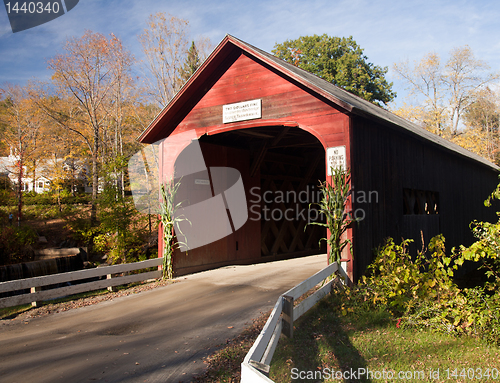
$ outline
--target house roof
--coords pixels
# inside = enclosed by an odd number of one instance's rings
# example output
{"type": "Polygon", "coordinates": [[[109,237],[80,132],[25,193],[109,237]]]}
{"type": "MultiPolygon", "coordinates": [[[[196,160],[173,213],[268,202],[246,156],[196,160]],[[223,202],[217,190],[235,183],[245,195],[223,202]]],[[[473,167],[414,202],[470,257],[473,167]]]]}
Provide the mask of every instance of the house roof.
{"type": "Polygon", "coordinates": [[[139,136],[139,140],[144,143],[153,143],[168,136],[182,119],[197,102],[196,95],[201,98],[197,89],[207,89],[207,83],[210,75],[221,71],[220,67],[224,67],[224,63],[230,58],[239,55],[242,51],[256,59],[272,67],[286,77],[297,82],[337,105],[349,113],[362,116],[369,119],[375,119],[392,127],[413,135],[423,140],[460,155],[476,161],[498,171],[500,168],[482,157],[463,148],[428,131],[423,128],[404,119],[329,82],[315,75],[278,58],[231,35],[227,35],[219,44],[205,61],[184,85],[169,103],[155,118],[144,132],[139,136]]]}

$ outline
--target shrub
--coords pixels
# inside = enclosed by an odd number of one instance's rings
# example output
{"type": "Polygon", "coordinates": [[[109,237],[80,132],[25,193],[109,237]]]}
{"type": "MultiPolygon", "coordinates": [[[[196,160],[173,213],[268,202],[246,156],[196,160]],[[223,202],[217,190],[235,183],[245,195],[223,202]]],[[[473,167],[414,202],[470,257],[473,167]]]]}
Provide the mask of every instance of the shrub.
{"type": "Polygon", "coordinates": [[[17,199],[14,192],[11,190],[0,190],[0,205],[5,206],[15,206],[17,203],[17,199]]]}
{"type": "Polygon", "coordinates": [[[0,228],[0,264],[4,265],[28,261],[32,261],[32,245],[35,244],[38,237],[35,231],[29,227],[23,227],[8,226],[0,228]]]}
{"type": "Polygon", "coordinates": [[[392,238],[388,238],[385,244],[377,249],[375,261],[369,266],[367,275],[362,278],[361,284],[373,292],[369,298],[375,303],[384,305],[395,314],[401,314],[407,311],[407,307],[420,300],[435,300],[445,299],[458,290],[452,279],[454,270],[457,266],[452,264],[452,258],[445,255],[444,237],[440,235],[431,239],[429,246],[429,252],[419,252],[414,261],[406,249],[411,240],[405,240],[399,245],[395,244],[392,238]]]}
{"type": "Polygon", "coordinates": [[[472,230],[474,235],[478,240],[469,247],[460,246],[460,250],[463,255],[463,259],[481,263],[481,268],[485,270],[485,275],[490,279],[486,284],[487,291],[497,291],[500,286],[500,219],[497,223],[479,222],[475,221],[471,223],[472,230]]]}
{"type": "Polygon", "coordinates": [[[53,204],[52,196],[52,192],[37,193],[33,191],[27,193],[23,193],[23,204],[28,205],[49,205],[53,204]]]}
{"type": "Polygon", "coordinates": [[[433,300],[421,300],[408,307],[407,311],[401,320],[402,327],[418,327],[429,328],[437,331],[451,333],[459,335],[467,335],[478,336],[492,343],[500,345],[500,296],[498,293],[493,295],[488,294],[481,288],[478,287],[470,289],[456,290],[447,299],[433,300]]]}
{"type": "Polygon", "coordinates": [[[356,288],[347,293],[345,303],[342,309],[348,312],[368,304],[373,309],[387,309],[398,319],[398,325],[406,327],[429,328],[433,330],[461,335],[471,335],[481,337],[492,343],[500,344],[500,294],[478,287],[471,289],[460,289],[453,281],[454,271],[468,259],[472,260],[467,248],[463,248],[460,252],[452,251],[452,256],[446,256],[443,236],[439,235],[431,239],[427,252],[420,252],[413,261],[407,251],[407,246],[411,241],[407,240],[398,245],[390,238],[377,251],[377,256],[368,269],[368,274],[364,276],[356,288]]]}
{"type": "Polygon", "coordinates": [[[145,260],[149,233],[147,221],[148,217],[139,213],[135,208],[131,197],[124,197],[112,187],[106,187],[99,197],[98,225],[92,226],[87,216],[74,214],[67,216],[67,226],[72,232],[72,236],[76,241],[85,243],[91,253],[96,254],[107,254],[109,263],[124,263],[145,260]]]}

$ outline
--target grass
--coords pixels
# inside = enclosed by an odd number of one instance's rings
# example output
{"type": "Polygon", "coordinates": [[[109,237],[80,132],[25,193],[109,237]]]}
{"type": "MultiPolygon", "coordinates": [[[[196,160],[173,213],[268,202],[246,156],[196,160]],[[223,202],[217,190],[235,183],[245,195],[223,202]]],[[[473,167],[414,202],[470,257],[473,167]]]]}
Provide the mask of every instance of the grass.
{"type": "MultiPolygon", "coordinates": [[[[110,293],[107,289],[102,289],[100,290],[91,291],[73,295],[51,300],[45,301],[39,303],[39,307],[46,305],[61,303],[73,301],[80,299],[84,299],[90,297],[94,297],[105,294],[110,293]]],[[[34,307],[30,304],[24,304],[26,305],[21,305],[10,307],[0,309],[0,319],[4,319],[12,317],[22,313],[29,310],[34,307]]],[[[119,288],[127,288],[132,286],[119,286],[119,288]]]]}
{"type": "Polygon", "coordinates": [[[477,382],[495,381],[493,374],[499,373],[496,381],[500,381],[500,349],[473,337],[457,337],[428,330],[398,328],[398,321],[385,311],[363,310],[362,307],[349,310],[341,310],[342,304],[334,295],[325,298],[315,307],[296,322],[293,339],[281,338],[271,365],[270,378],[276,382],[330,382],[339,381],[340,373],[345,377],[352,378],[351,371],[355,372],[354,379],[340,379],[340,381],[384,382],[398,379],[398,373],[406,381],[431,382],[464,382],[468,380],[467,373],[477,382]],[[370,376],[356,374],[359,369],[373,372],[370,376]],[[489,373],[490,377],[479,377],[480,372],[483,375],[489,373]]]}
{"type": "Polygon", "coordinates": [[[32,308],[31,304],[24,304],[26,305],[21,305],[10,307],[4,308],[0,308],[0,320],[14,317],[32,308]]]}
{"type": "Polygon", "coordinates": [[[227,343],[219,346],[221,348],[205,360],[207,367],[206,371],[200,376],[196,378],[196,382],[211,383],[232,383],[240,381],[241,371],[241,363],[261,331],[270,314],[270,312],[253,320],[253,323],[248,327],[238,336],[227,343]]]}
{"type": "MultiPolygon", "coordinates": [[[[500,349],[474,337],[457,337],[452,335],[434,332],[428,329],[404,329],[399,327],[398,320],[387,311],[364,307],[344,305],[339,296],[332,294],[322,300],[295,323],[293,340],[282,336],[271,363],[270,379],[277,383],[288,382],[386,382],[398,380],[413,382],[464,382],[472,380],[476,382],[500,382],[500,349]],[[358,369],[364,369],[365,375],[358,375],[358,369]],[[348,374],[341,377],[335,374],[348,374]]],[[[270,312],[258,318],[239,336],[214,353],[206,362],[208,370],[196,381],[211,383],[220,382],[231,383],[240,381],[240,365],[265,323],[270,312]]]]}
{"type": "MultiPolygon", "coordinates": [[[[83,209],[87,207],[69,204],[65,204],[61,206],[61,211],[59,211],[59,206],[56,204],[40,204],[36,205],[23,205],[23,221],[30,220],[47,220],[65,217],[73,213],[79,209],[83,209]]],[[[17,206],[0,206],[0,217],[3,217],[3,221],[6,222],[9,213],[14,213],[15,217],[17,217],[17,206]]]]}
{"type": "MultiPolygon", "coordinates": [[[[56,299],[39,302],[38,307],[50,306],[83,300],[87,298],[93,298],[105,295],[113,296],[122,291],[124,291],[147,284],[149,283],[144,281],[142,282],[136,282],[124,285],[115,286],[115,292],[111,292],[106,289],[95,290],[72,295],[67,296],[56,299]]],[[[35,308],[30,304],[22,305],[4,308],[0,308],[0,320],[11,318],[35,308]]],[[[174,283],[171,280],[170,283],[174,283]]]]}

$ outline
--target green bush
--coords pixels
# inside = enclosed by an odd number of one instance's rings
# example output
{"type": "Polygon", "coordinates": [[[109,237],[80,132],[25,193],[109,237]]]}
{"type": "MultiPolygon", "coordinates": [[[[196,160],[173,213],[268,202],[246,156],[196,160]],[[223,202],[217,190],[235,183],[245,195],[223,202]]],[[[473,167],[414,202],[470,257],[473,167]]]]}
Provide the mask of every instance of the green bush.
{"type": "Polygon", "coordinates": [[[17,203],[17,199],[13,190],[0,190],[0,205],[3,206],[15,206],[17,203]]]}
{"type": "Polygon", "coordinates": [[[52,192],[37,193],[33,191],[30,192],[24,193],[23,194],[23,204],[26,205],[49,205],[53,204],[52,197],[52,192]]]}
{"type": "Polygon", "coordinates": [[[500,344],[500,294],[478,287],[470,289],[460,289],[453,281],[454,271],[467,260],[472,260],[467,248],[462,247],[462,251],[452,251],[452,256],[446,256],[443,236],[439,235],[431,239],[427,252],[418,254],[413,261],[407,251],[407,246],[411,241],[407,240],[398,245],[390,238],[377,251],[377,255],[373,263],[369,266],[367,275],[363,277],[357,287],[345,294],[345,302],[342,309],[345,313],[355,311],[360,307],[367,306],[372,309],[385,309],[398,319],[398,326],[424,328],[460,335],[478,336],[492,343],[500,344]]]}
{"type": "Polygon", "coordinates": [[[429,328],[437,331],[451,333],[459,335],[465,335],[478,336],[494,344],[500,345],[500,295],[497,293],[492,295],[487,293],[480,287],[469,289],[465,289],[453,292],[447,299],[433,300],[424,300],[415,302],[407,308],[407,312],[401,319],[401,326],[408,327],[429,328]]]}
{"type": "Polygon", "coordinates": [[[38,238],[36,233],[32,228],[23,226],[19,227],[13,226],[0,227],[0,264],[3,265],[28,261],[32,261],[32,248],[31,246],[35,244],[38,238]]]}
{"type": "Polygon", "coordinates": [[[413,261],[406,248],[412,240],[405,240],[399,245],[395,244],[392,238],[388,238],[385,245],[377,250],[375,259],[368,269],[367,275],[363,277],[361,282],[368,290],[373,292],[369,297],[374,303],[385,306],[395,314],[401,314],[407,311],[407,307],[412,305],[414,301],[427,300],[438,300],[445,299],[459,289],[452,280],[453,270],[457,268],[457,264],[452,264],[452,258],[445,255],[444,236],[440,235],[431,239],[429,246],[429,252],[419,252],[413,261]]]}
{"type": "Polygon", "coordinates": [[[461,246],[460,250],[463,255],[464,260],[467,260],[480,263],[480,268],[485,270],[485,274],[489,279],[486,283],[486,289],[489,291],[497,291],[500,287],[500,221],[496,223],[481,222],[473,221],[471,225],[473,233],[477,241],[468,247],[461,246]]]}
{"type": "MultiPolygon", "coordinates": [[[[86,193],[80,194],[73,196],[70,192],[64,189],[59,192],[60,193],[49,191],[41,193],[32,192],[23,193],[23,205],[58,205],[58,200],[63,204],[85,204],[91,201],[91,195],[86,193]]],[[[17,200],[14,195],[13,202],[17,205],[17,200]]]]}
{"type": "Polygon", "coordinates": [[[84,193],[82,194],[70,195],[66,195],[62,197],[61,198],[61,203],[64,204],[88,204],[91,200],[91,194],[84,193]]]}
{"type": "Polygon", "coordinates": [[[148,240],[149,233],[148,228],[148,217],[139,213],[136,209],[131,197],[123,197],[114,187],[110,186],[105,188],[99,196],[98,203],[98,221],[96,225],[92,226],[88,217],[75,214],[66,216],[67,222],[67,227],[71,229],[73,238],[89,247],[89,251],[93,254],[107,254],[109,263],[125,263],[146,260],[145,245],[148,240]]]}
{"type": "Polygon", "coordinates": [[[75,211],[75,207],[72,205],[62,205],[60,210],[58,205],[23,205],[23,220],[46,220],[58,218],[62,218],[66,217],[71,214],[75,211]]]}

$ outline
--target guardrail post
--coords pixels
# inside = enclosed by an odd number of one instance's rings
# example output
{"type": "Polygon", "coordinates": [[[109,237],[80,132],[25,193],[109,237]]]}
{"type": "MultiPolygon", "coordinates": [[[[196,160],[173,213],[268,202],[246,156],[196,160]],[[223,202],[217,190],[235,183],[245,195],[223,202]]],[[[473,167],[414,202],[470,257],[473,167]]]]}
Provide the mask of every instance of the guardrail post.
{"type": "MultiPolygon", "coordinates": [[[[111,292],[116,292],[117,290],[116,286],[109,286],[108,285],[107,290],[111,292]]],[[[113,275],[111,274],[107,274],[107,279],[112,279],[113,277],[113,275]]]]}
{"type": "Polygon", "coordinates": [[[263,363],[251,360],[250,359],[249,363],[251,366],[257,369],[267,377],[269,377],[270,366],[263,363]]]}
{"type": "MultiPolygon", "coordinates": [[[[31,287],[30,292],[33,293],[40,291],[41,291],[41,286],[39,287],[31,287]]],[[[32,307],[38,307],[40,303],[41,302],[36,301],[32,301],[31,303],[32,307]]]]}
{"type": "Polygon", "coordinates": [[[293,296],[283,296],[283,306],[282,310],[283,316],[282,320],[283,322],[282,333],[289,338],[293,338],[293,312],[294,300],[293,296]]]}

